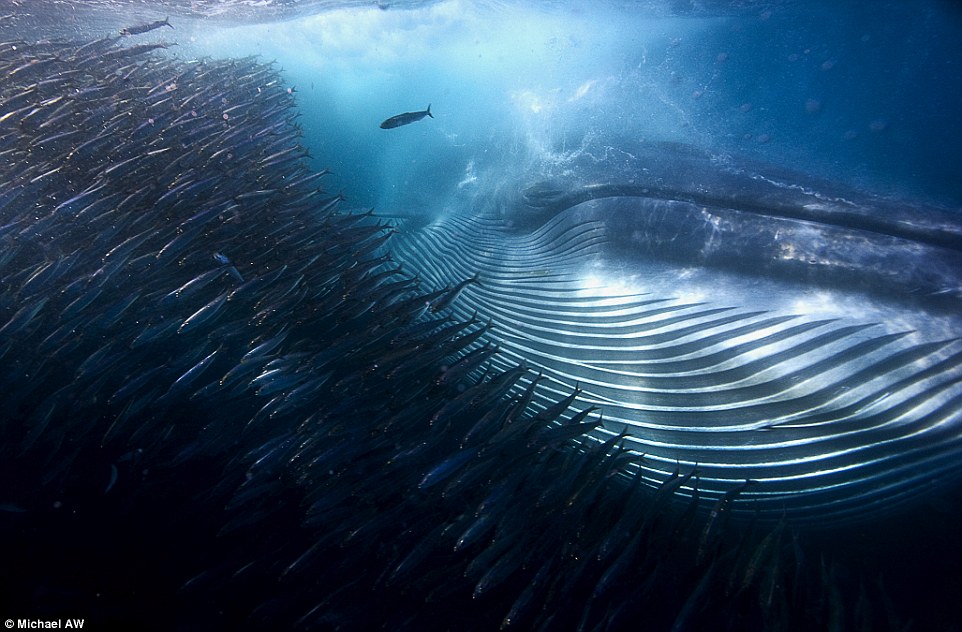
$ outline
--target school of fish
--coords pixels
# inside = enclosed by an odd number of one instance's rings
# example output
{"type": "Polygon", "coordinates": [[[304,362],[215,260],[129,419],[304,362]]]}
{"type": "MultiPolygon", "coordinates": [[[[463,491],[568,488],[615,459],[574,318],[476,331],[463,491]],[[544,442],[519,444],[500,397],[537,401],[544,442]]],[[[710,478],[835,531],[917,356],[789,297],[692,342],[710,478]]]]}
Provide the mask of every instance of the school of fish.
{"type": "Polygon", "coordinates": [[[1,600],[34,618],[81,612],[106,628],[153,629],[193,626],[288,629],[638,629],[827,629],[902,629],[901,613],[868,605],[887,598],[883,587],[848,576],[826,559],[810,564],[799,541],[784,524],[763,528],[728,524],[738,487],[700,511],[697,470],[679,470],[659,486],[619,472],[639,457],[623,449],[621,438],[577,443],[578,437],[601,424],[600,412],[542,392],[539,377],[522,365],[495,370],[486,331],[498,323],[453,319],[449,308],[467,284],[485,284],[483,275],[446,287],[424,287],[393,261],[388,250],[393,230],[370,214],[346,213],[304,159],[293,95],[276,68],[252,59],[179,61],[155,54],[162,44],[134,44],[125,36],[78,43],[0,42],[0,513],[4,561],[1,600]],[[681,486],[693,490],[693,497],[675,498],[681,486]]]}

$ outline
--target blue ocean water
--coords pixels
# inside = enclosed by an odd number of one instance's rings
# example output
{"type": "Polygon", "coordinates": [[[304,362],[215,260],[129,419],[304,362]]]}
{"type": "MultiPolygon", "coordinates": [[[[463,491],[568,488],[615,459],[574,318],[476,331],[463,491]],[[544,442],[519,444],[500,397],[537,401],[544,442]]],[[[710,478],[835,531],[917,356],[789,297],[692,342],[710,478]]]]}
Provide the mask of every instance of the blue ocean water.
{"type": "Polygon", "coordinates": [[[962,9],[952,2],[825,2],[718,4],[716,11],[686,11],[683,3],[657,9],[648,4],[472,2],[453,0],[408,8],[351,7],[274,23],[218,28],[197,24],[185,52],[218,57],[256,54],[278,63],[298,93],[305,139],[317,167],[334,171],[328,185],[346,191],[350,204],[390,214],[438,214],[454,193],[481,187],[491,167],[505,178],[548,173],[561,176],[578,156],[610,161],[613,153],[638,142],[667,141],[693,145],[716,153],[741,155],[885,195],[925,199],[956,207],[962,199],[962,121],[962,84],[954,79],[962,66],[962,9]],[[395,113],[424,109],[430,102],[434,118],[393,130],[380,130],[377,123],[395,113]]]}
{"type": "MultiPolygon", "coordinates": [[[[0,424],[17,484],[0,483],[3,524],[30,542],[2,583],[40,601],[57,592],[85,607],[87,574],[56,558],[88,561],[99,582],[136,585],[143,601],[182,619],[167,592],[197,591],[203,616],[286,616],[311,629],[397,629],[368,604],[387,594],[401,624],[445,614],[461,623],[482,611],[491,630],[526,593],[560,603],[560,611],[605,622],[663,603],[659,629],[702,629],[690,622],[728,612],[732,587],[765,584],[743,600],[786,616],[767,629],[797,628],[780,590],[835,622],[857,620],[952,628],[959,607],[937,608],[957,591],[960,375],[958,222],[925,205],[962,208],[959,65],[962,61],[962,11],[950,2],[466,2],[165,2],[44,3],[42,9],[91,9],[82,20],[47,20],[49,31],[5,37],[8,94],[30,104],[0,112],[11,183],[3,193],[4,270],[0,325],[10,362],[0,392],[15,412],[0,424]],[[424,397],[410,415],[428,428],[368,426],[399,408],[383,398],[456,381],[468,371],[458,356],[428,378],[429,343],[408,347],[375,308],[467,322],[474,351],[493,356],[475,387],[501,370],[527,374],[512,395],[547,407],[578,389],[577,410],[603,404],[602,437],[634,440],[644,484],[689,506],[667,536],[647,543],[661,574],[628,562],[634,581],[610,582],[608,538],[639,541],[620,527],[641,505],[575,500],[600,469],[581,477],[574,458],[551,471],[518,459],[475,458],[429,408],[462,418],[442,395],[424,397]],[[593,185],[624,185],[651,168],[677,197],[637,202],[638,191],[577,207],[546,204],[529,225],[498,224],[497,206],[534,182],[534,193],[583,195],[593,185]],[[83,64],[114,63],[101,85],[40,97],[21,79],[59,61],[39,44],[21,61],[15,39],[70,38],[83,64]],[[300,192],[299,141],[307,148],[326,190],[344,192],[347,210],[375,208],[375,219],[313,212],[327,193],[300,192]],[[241,87],[198,79],[199,59],[250,56],[277,63],[284,88],[248,60],[229,67],[241,87]],[[816,525],[814,543],[756,533],[755,517],[776,520],[789,509],[816,525]],[[735,499],[741,518],[718,562],[701,554],[735,499]],[[471,206],[483,212],[432,225],[398,221],[399,231],[365,224],[385,217],[457,215],[471,206]],[[491,610],[476,593],[514,561],[521,567],[491,610]],[[139,566],[169,553],[142,532],[171,541],[170,576],[140,578],[139,566]],[[848,206],[843,187],[906,202],[908,222],[897,204],[848,206]],[[470,494],[440,493],[436,482],[467,463],[470,494]],[[411,382],[372,381],[398,358],[411,362],[411,382]],[[50,106],[103,123],[61,131],[50,106]],[[166,6],[178,12],[139,39],[118,37],[119,29],[167,17],[166,6]],[[607,609],[594,598],[623,590],[649,599],[607,609]],[[381,121],[429,106],[433,115],[390,130],[381,121]],[[230,529],[254,530],[251,541],[207,551],[230,529]],[[62,589],[31,556],[36,550],[65,570],[62,589]],[[58,486],[65,470],[89,483],[82,495],[58,486]],[[262,120],[233,114],[272,98],[262,120]],[[730,162],[762,166],[714,181],[730,162]],[[290,90],[302,137],[285,126],[290,90]],[[329,393],[323,371],[347,359],[329,393]],[[229,16],[244,8],[278,9],[265,17],[229,16]],[[176,59],[143,61],[148,42],[171,44],[150,54],[176,59]],[[55,513],[79,506],[82,529],[55,513]],[[156,430],[174,459],[142,439],[156,430]],[[439,438],[452,441],[426,458],[419,451],[439,438]],[[144,426],[125,437],[115,418],[144,426]],[[848,565],[837,573],[822,561],[834,555],[848,565]],[[389,237],[393,260],[371,245],[389,237]],[[582,519],[554,521],[575,504],[582,519]],[[825,189],[805,187],[812,178],[839,183],[825,189]],[[695,164],[693,182],[671,171],[695,164]],[[686,520],[695,538],[674,539],[686,520]],[[769,182],[769,172],[805,174],[769,182]],[[116,77],[146,71],[130,86],[116,77]],[[105,452],[108,437],[130,445],[105,452]],[[684,545],[666,556],[660,543],[684,545]],[[296,158],[274,169],[277,154],[296,158]]],[[[39,5],[0,17],[5,34],[42,12],[39,5]]],[[[74,85],[69,75],[42,77],[43,85],[74,85]]]]}

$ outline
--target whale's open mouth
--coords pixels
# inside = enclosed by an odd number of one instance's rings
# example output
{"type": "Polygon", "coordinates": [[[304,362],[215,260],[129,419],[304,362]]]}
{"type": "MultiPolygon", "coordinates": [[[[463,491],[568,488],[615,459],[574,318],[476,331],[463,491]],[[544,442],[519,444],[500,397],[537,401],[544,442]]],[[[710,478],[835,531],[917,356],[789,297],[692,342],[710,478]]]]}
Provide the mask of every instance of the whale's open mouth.
{"type": "Polygon", "coordinates": [[[597,438],[625,431],[646,478],[661,483],[678,467],[698,469],[702,494],[716,498],[747,480],[756,482],[743,492],[745,510],[821,521],[830,516],[865,520],[918,493],[921,486],[957,470],[962,406],[962,324],[959,319],[960,223],[947,211],[893,213],[896,203],[826,193],[751,173],[726,171],[684,155],[683,180],[669,170],[629,184],[578,185],[564,191],[556,183],[525,186],[516,204],[443,219],[401,235],[395,246],[401,260],[437,285],[451,284],[479,272],[480,283],[466,286],[456,308],[465,318],[475,312],[496,324],[490,336],[503,349],[503,364],[528,363],[560,394],[578,386],[582,403],[604,409],[604,429],[597,438]],[[699,185],[697,166],[714,189],[699,185]]]}

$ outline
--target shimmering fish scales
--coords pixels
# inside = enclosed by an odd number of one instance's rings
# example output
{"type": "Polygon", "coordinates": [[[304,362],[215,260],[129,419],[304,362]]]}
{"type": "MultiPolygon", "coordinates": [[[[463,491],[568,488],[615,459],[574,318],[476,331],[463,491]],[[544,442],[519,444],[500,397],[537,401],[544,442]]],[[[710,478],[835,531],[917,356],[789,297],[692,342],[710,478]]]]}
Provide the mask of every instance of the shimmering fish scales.
{"type": "Polygon", "coordinates": [[[21,331],[29,324],[48,301],[49,297],[44,297],[26,305],[16,312],[0,329],[0,335],[7,336],[11,336],[21,331]]]}
{"type": "Polygon", "coordinates": [[[448,308],[468,285],[474,283],[479,283],[479,273],[475,273],[473,277],[464,280],[459,283],[448,291],[444,296],[432,301],[430,309],[434,313],[448,308]]]}
{"type": "Polygon", "coordinates": [[[194,329],[212,321],[221,311],[225,305],[228,297],[228,292],[225,291],[219,296],[198,310],[184,321],[177,331],[181,334],[186,333],[194,329]]]}

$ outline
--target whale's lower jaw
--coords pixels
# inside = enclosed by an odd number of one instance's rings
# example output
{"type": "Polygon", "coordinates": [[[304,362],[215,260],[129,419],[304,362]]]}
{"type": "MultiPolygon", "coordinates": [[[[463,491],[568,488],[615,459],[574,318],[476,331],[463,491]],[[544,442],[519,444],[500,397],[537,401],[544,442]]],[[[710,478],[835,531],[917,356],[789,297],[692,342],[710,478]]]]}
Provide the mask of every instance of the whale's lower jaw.
{"type": "Polygon", "coordinates": [[[452,284],[479,273],[480,283],[467,285],[455,307],[460,316],[478,315],[495,323],[490,337],[500,346],[503,366],[521,362],[544,374],[544,383],[560,395],[580,387],[580,404],[601,407],[605,426],[597,439],[624,431],[644,476],[655,485],[677,471],[696,470],[700,496],[708,501],[752,481],[741,493],[743,510],[777,519],[786,514],[798,521],[866,520],[918,496],[929,483],[958,473],[962,431],[962,330],[959,318],[865,295],[697,265],[649,261],[626,248],[630,240],[615,214],[588,219],[576,208],[558,213],[542,227],[523,234],[501,218],[453,217],[399,236],[393,247],[398,258],[434,285],[452,284]]]}

